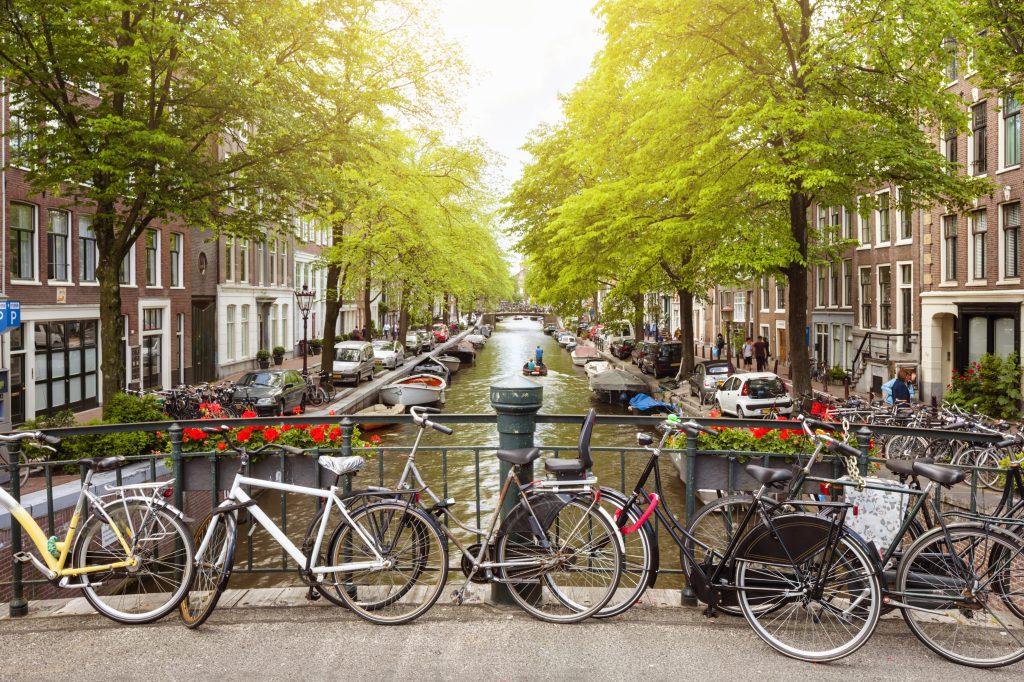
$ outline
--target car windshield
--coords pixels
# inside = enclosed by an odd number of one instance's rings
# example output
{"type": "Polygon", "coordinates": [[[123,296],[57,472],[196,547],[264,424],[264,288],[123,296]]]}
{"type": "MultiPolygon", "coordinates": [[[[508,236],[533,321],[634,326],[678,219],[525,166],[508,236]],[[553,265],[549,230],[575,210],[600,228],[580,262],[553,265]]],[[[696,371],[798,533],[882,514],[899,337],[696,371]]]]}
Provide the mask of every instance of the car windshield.
{"type": "Polygon", "coordinates": [[[750,396],[755,399],[764,398],[773,398],[787,395],[785,387],[782,381],[777,378],[756,378],[748,381],[748,388],[750,396]]]}
{"type": "Polygon", "coordinates": [[[373,343],[374,350],[390,351],[394,350],[394,346],[393,342],[385,341],[378,341],[373,343]]]}
{"type": "Polygon", "coordinates": [[[725,375],[729,373],[729,366],[725,364],[720,365],[707,365],[705,366],[707,374],[718,374],[725,375]]]}
{"type": "Polygon", "coordinates": [[[665,358],[676,358],[681,356],[681,346],[675,345],[668,345],[666,346],[661,346],[659,353],[660,357],[665,358]]]}
{"type": "Polygon", "coordinates": [[[336,359],[343,362],[356,362],[360,360],[360,354],[359,350],[350,348],[342,349],[336,359]]]}
{"type": "Polygon", "coordinates": [[[263,386],[276,387],[281,384],[281,374],[266,372],[248,374],[238,383],[243,386],[263,386]]]}

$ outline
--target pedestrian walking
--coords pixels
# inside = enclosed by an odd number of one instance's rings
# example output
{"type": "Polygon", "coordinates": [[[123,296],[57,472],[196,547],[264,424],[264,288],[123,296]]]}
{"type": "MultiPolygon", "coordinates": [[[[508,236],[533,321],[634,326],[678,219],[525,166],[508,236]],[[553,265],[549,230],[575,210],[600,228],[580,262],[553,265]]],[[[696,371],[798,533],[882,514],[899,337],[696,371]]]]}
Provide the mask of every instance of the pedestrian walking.
{"type": "Polygon", "coordinates": [[[742,347],[742,351],[743,363],[746,370],[750,371],[752,365],[754,353],[754,348],[751,337],[747,337],[742,347]]]}
{"type": "Polygon", "coordinates": [[[753,353],[756,364],[756,370],[759,372],[765,371],[767,364],[767,344],[763,337],[758,336],[757,339],[753,344],[753,353]]]}
{"type": "Polygon", "coordinates": [[[720,359],[725,348],[726,342],[723,334],[719,333],[717,336],[713,350],[714,359],[720,359]]]}

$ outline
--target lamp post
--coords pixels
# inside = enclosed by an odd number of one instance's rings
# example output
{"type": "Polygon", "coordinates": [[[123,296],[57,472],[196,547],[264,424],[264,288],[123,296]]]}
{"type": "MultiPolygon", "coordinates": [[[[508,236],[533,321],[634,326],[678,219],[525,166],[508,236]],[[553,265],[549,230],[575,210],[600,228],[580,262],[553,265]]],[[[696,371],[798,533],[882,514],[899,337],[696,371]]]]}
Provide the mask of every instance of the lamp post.
{"type": "Polygon", "coordinates": [[[722,321],[724,322],[726,331],[726,356],[731,364],[732,358],[732,329],[731,327],[733,315],[733,307],[726,305],[721,307],[721,313],[722,321]]]}
{"type": "Polygon", "coordinates": [[[296,290],[294,293],[303,321],[303,374],[307,374],[308,338],[308,319],[313,300],[316,294],[315,290],[310,290],[305,283],[300,290],[296,290]]]}

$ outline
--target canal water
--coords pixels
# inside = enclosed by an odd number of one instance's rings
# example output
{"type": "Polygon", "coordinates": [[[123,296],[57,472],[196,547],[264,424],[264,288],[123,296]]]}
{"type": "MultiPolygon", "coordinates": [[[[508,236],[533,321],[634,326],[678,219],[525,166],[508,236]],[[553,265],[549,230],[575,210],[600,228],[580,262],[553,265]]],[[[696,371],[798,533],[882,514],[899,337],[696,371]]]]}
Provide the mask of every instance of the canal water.
{"type": "MultiPolygon", "coordinates": [[[[560,347],[555,339],[543,333],[542,321],[508,319],[499,323],[484,347],[478,351],[474,366],[463,364],[448,388],[443,412],[451,414],[494,414],[490,402],[490,386],[510,376],[521,376],[522,366],[541,346],[548,376],[531,378],[543,386],[542,414],[583,415],[593,406],[599,414],[629,415],[625,407],[600,401],[589,391],[587,377],[582,367],[573,366],[570,354],[560,347]]],[[[429,429],[424,436],[416,461],[424,480],[437,495],[455,499],[454,514],[470,526],[486,523],[500,493],[499,464],[493,451],[499,443],[494,423],[482,424],[451,424],[455,434],[449,436],[429,429]]],[[[368,461],[354,486],[396,484],[418,429],[414,424],[404,424],[378,431],[383,449],[363,452],[368,461]]],[[[615,451],[594,453],[596,474],[603,485],[630,491],[647,460],[646,453],[615,451]]],[[[245,563],[247,556],[252,556],[254,568],[268,568],[282,565],[281,553],[272,539],[259,527],[252,536],[252,555],[245,546],[239,546],[238,561],[245,563]]],[[[636,429],[626,425],[602,424],[599,419],[590,441],[594,447],[636,448],[636,429]]],[[[534,442],[541,448],[576,445],[580,428],[578,424],[538,424],[534,442]]],[[[684,488],[669,457],[662,457],[663,484],[670,508],[681,517],[685,509],[684,488]]],[[[289,536],[299,543],[313,513],[312,505],[289,497],[287,504],[289,536]]],[[[296,574],[241,573],[231,581],[236,587],[299,584],[296,574]]],[[[663,568],[678,568],[678,550],[665,533],[661,534],[663,568]]],[[[281,502],[268,498],[260,504],[275,517],[281,502]]],[[[535,473],[543,476],[543,463],[535,463],[535,473]]],[[[467,543],[477,542],[467,534],[458,534],[467,543]]],[[[659,579],[659,587],[679,582],[659,579]]],[[[245,571],[245,566],[236,564],[238,570],[245,571]]]]}

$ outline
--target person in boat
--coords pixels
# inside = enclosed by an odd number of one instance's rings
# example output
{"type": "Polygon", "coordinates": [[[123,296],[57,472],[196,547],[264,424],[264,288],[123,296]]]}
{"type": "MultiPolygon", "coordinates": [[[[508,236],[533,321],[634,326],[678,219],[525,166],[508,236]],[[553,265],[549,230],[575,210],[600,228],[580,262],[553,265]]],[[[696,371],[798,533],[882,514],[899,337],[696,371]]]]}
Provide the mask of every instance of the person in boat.
{"type": "Polygon", "coordinates": [[[538,368],[537,367],[533,359],[530,359],[526,364],[526,369],[531,372],[536,370],[538,368]]]}
{"type": "Polygon", "coordinates": [[[543,351],[542,347],[538,344],[535,350],[535,360],[537,365],[542,365],[543,351]]]}

